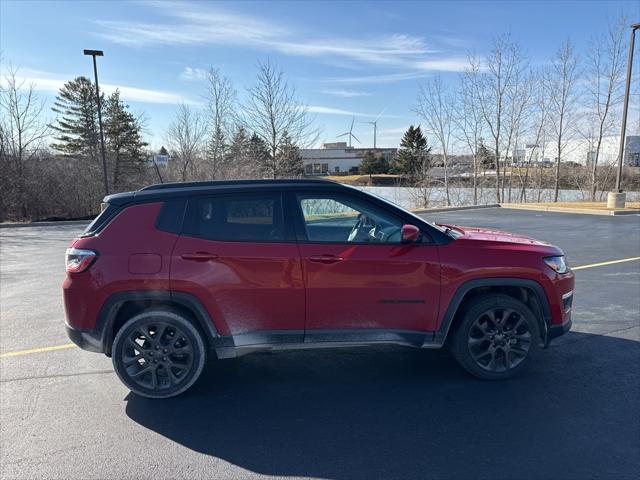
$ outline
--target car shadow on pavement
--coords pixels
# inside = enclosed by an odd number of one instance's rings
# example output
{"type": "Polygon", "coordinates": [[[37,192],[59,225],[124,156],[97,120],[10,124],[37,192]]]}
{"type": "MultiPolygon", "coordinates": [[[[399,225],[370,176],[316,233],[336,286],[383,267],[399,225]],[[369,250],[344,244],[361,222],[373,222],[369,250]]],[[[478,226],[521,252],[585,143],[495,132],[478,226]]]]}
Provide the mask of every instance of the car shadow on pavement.
{"type": "Polygon", "coordinates": [[[210,363],[199,382],[185,395],[169,400],[150,400],[129,394],[125,411],[132,420],[192,450],[213,456],[254,472],[271,475],[317,477],[336,479],[369,478],[637,478],[640,462],[639,419],[640,377],[640,342],[618,338],[570,333],[569,342],[538,353],[524,376],[504,382],[477,381],[459,368],[446,351],[428,351],[388,347],[260,354],[210,363]]]}

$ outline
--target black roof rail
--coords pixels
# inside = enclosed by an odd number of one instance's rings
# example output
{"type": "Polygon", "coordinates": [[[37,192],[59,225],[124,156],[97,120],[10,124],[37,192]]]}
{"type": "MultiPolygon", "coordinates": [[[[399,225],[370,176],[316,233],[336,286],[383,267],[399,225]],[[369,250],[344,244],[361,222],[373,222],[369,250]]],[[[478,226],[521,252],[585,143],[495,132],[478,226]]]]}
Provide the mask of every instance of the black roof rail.
{"type": "Polygon", "coordinates": [[[244,185],[263,185],[292,184],[336,184],[338,183],[327,179],[306,179],[263,179],[241,180],[221,180],[205,181],[175,182],[150,185],[138,190],[141,191],[188,188],[244,185]]]}

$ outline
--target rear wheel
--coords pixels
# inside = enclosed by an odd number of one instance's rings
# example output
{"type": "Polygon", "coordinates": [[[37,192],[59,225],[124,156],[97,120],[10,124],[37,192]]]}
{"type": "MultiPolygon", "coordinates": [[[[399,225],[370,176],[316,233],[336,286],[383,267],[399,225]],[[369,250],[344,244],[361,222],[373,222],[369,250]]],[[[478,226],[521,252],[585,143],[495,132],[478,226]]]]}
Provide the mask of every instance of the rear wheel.
{"type": "Polygon", "coordinates": [[[206,352],[202,336],[192,323],[181,315],[171,311],[158,310],[143,312],[128,320],[118,332],[114,340],[112,352],[112,359],[115,371],[121,380],[130,390],[139,395],[151,398],[166,398],[178,395],[192,386],[201,374],[206,358],[206,352]]]}
{"type": "Polygon", "coordinates": [[[537,347],[540,336],[537,322],[531,310],[523,303],[510,296],[497,294],[473,298],[464,308],[461,320],[453,334],[451,349],[455,358],[464,368],[478,378],[494,380],[508,378],[517,374],[524,368],[529,358],[537,347]]]}

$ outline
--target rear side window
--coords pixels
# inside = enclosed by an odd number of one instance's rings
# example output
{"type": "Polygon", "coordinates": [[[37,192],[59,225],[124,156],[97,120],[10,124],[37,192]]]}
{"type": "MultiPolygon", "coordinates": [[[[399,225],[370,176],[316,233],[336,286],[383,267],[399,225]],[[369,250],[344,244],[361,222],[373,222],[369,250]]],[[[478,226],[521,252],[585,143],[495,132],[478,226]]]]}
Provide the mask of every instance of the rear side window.
{"type": "Polygon", "coordinates": [[[81,237],[86,237],[90,236],[95,235],[106,226],[119,210],[119,207],[111,204],[107,204],[106,208],[87,226],[81,235],[81,237]]]}
{"type": "Polygon", "coordinates": [[[165,202],[158,216],[156,223],[156,227],[160,230],[172,233],[179,234],[181,230],[187,200],[179,199],[177,200],[170,200],[165,202]]]}
{"type": "Polygon", "coordinates": [[[267,194],[255,195],[239,194],[233,195],[215,196],[189,200],[189,222],[185,229],[186,233],[205,239],[224,241],[268,242],[284,241],[285,237],[281,194],[267,194]]]}

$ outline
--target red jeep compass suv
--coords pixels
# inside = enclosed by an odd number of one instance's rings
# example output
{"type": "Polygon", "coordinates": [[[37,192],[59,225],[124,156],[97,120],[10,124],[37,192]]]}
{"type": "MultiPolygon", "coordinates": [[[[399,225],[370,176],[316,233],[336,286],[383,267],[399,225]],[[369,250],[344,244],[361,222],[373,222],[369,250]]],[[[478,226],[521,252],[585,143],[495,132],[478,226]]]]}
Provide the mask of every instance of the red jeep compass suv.
{"type": "Polygon", "coordinates": [[[66,278],[63,285],[68,335],[79,347],[111,356],[116,373],[130,390],[145,397],[162,398],[177,395],[190,387],[200,375],[208,355],[229,358],[262,349],[325,347],[386,343],[433,349],[448,345],[461,366],[482,379],[503,379],[519,372],[536,349],[569,330],[574,280],[560,248],[522,236],[476,228],[432,224],[379,198],[347,186],[323,180],[258,180],[164,184],[106,197],[106,207],[66,252],[66,278]]]}

